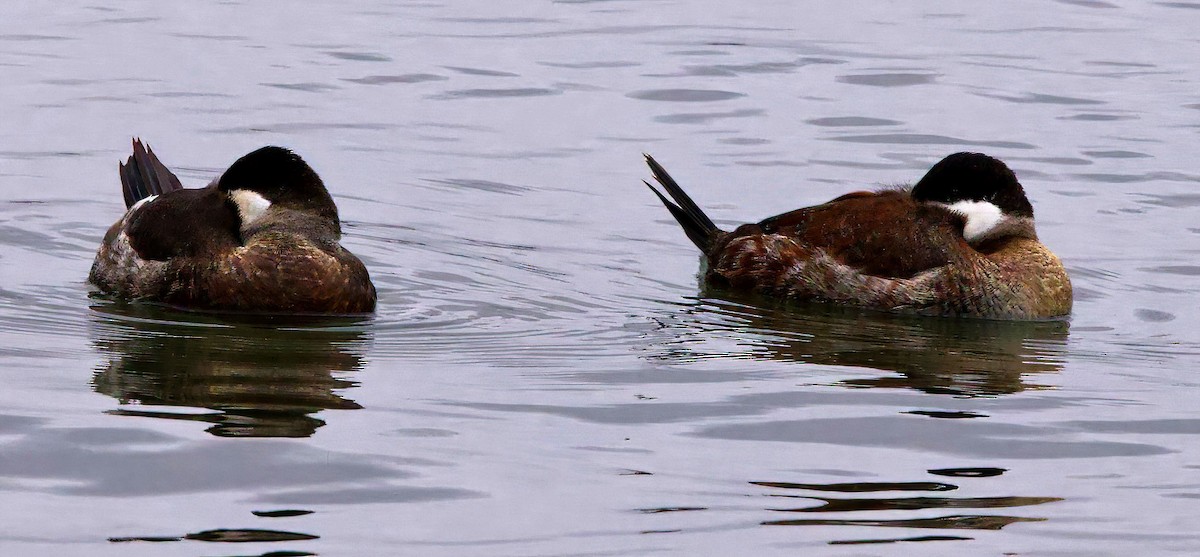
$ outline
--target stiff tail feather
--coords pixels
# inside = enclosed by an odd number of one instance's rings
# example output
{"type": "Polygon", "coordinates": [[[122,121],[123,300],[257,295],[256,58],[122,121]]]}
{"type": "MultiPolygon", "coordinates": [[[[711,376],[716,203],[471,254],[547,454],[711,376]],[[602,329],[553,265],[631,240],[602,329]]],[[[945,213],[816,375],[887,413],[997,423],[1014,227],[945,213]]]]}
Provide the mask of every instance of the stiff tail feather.
{"type": "Polygon", "coordinates": [[[131,207],[140,200],[153,195],[157,195],[184,188],[179,180],[138,138],[133,138],[133,153],[125,163],[119,165],[124,198],[127,208],[131,207]]]}
{"type": "Polygon", "coordinates": [[[660,164],[648,154],[644,154],[646,160],[656,181],[664,188],[671,199],[669,199],[647,182],[643,181],[655,194],[671,213],[681,226],[689,238],[702,252],[707,253],[711,247],[715,236],[721,231],[682,189],[660,164]]]}

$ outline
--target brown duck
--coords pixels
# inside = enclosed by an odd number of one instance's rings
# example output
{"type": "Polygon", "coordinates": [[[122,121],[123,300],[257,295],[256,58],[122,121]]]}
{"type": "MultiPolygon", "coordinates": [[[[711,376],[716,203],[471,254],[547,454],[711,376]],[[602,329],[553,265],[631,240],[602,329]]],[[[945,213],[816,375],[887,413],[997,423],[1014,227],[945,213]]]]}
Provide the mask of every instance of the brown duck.
{"type": "Polygon", "coordinates": [[[978,153],[956,153],[935,164],[914,187],[849,193],[823,204],[799,209],[727,231],[720,230],[651,156],[645,156],[654,176],[670,199],[648,184],[703,253],[706,264],[704,279],[709,285],[805,301],[824,301],[887,311],[1003,319],[1044,319],[1068,315],[1072,306],[1071,282],[1060,260],[1038,240],[1034,226],[1033,209],[1014,173],[1000,160],[978,153]]]}
{"type": "Polygon", "coordinates": [[[319,177],[298,155],[281,147],[264,147],[241,157],[206,188],[184,189],[177,177],[135,138],[132,156],[119,167],[127,211],[106,233],[88,277],[100,291],[118,298],[162,303],[186,309],[236,312],[346,314],[373,312],[377,293],[362,262],[339,244],[341,229],[336,206],[319,177]]]}

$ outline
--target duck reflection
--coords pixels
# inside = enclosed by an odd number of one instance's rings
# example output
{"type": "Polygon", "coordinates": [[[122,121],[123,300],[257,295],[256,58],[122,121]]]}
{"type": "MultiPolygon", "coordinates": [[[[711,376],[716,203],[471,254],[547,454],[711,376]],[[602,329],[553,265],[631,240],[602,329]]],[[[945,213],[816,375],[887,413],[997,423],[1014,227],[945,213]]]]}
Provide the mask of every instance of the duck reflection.
{"type": "Polygon", "coordinates": [[[183,314],[166,309],[94,304],[90,322],[94,346],[108,361],[98,366],[92,381],[95,391],[117,398],[122,405],[173,406],[213,410],[205,413],[173,412],[168,409],[143,410],[128,406],[109,412],[113,414],[199,421],[214,424],[206,431],[224,437],[309,437],[326,422],[311,415],[324,409],[358,409],[362,406],[336,393],[357,385],[339,375],[360,370],[369,338],[358,320],[339,319],[282,324],[266,319],[233,323],[198,314],[183,314]]]}
{"type": "MultiPolygon", "coordinates": [[[[710,294],[686,310],[689,329],[700,331],[721,331],[733,333],[742,353],[726,355],[817,364],[869,368],[900,374],[840,381],[842,386],[868,388],[910,388],[926,392],[966,396],[991,396],[1047,387],[1029,382],[1032,375],[1059,371],[1065,359],[1069,324],[1065,321],[1022,322],[953,318],[936,318],[890,314],[816,304],[765,304],[760,299],[720,293],[719,297],[710,294]]],[[[676,347],[671,354],[705,357],[690,347],[681,351],[676,347]]]]}

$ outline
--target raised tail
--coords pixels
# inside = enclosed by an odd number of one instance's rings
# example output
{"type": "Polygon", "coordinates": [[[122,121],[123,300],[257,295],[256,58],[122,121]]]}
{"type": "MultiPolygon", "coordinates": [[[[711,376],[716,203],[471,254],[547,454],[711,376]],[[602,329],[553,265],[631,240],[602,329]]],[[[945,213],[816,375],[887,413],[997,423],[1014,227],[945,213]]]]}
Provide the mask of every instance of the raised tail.
{"type": "Polygon", "coordinates": [[[119,169],[123,190],[124,198],[127,208],[131,207],[140,200],[153,195],[157,195],[184,188],[179,180],[138,138],[133,138],[133,153],[124,164],[119,164],[119,169]]]}
{"type": "Polygon", "coordinates": [[[689,238],[702,252],[707,253],[711,247],[715,236],[721,231],[682,189],[660,164],[649,155],[645,154],[645,158],[656,181],[663,187],[674,203],[647,182],[643,181],[655,194],[677,220],[689,238]]]}

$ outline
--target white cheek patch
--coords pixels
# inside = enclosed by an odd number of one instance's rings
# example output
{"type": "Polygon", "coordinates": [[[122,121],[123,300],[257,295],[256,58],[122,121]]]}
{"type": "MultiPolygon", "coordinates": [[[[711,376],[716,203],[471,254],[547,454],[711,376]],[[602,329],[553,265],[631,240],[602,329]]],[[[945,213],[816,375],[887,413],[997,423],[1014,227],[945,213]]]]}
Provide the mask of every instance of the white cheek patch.
{"type": "Polygon", "coordinates": [[[243,227],[247,226],[262,215],[271,205],[269,201],[259,194],[251,191],[238,189],[228,192],[230,198],[235,204],[242,222],[243,227]]]}
{"type": "Polygon", "coordinates": [[[950,211],[960,214],[965,218],[964,237],[969,243],[984,238],[995,228],[1004,221],[1005,217],[999,207],[990,202],[980,201],[959,201],[946,206],[950,211]]]}

